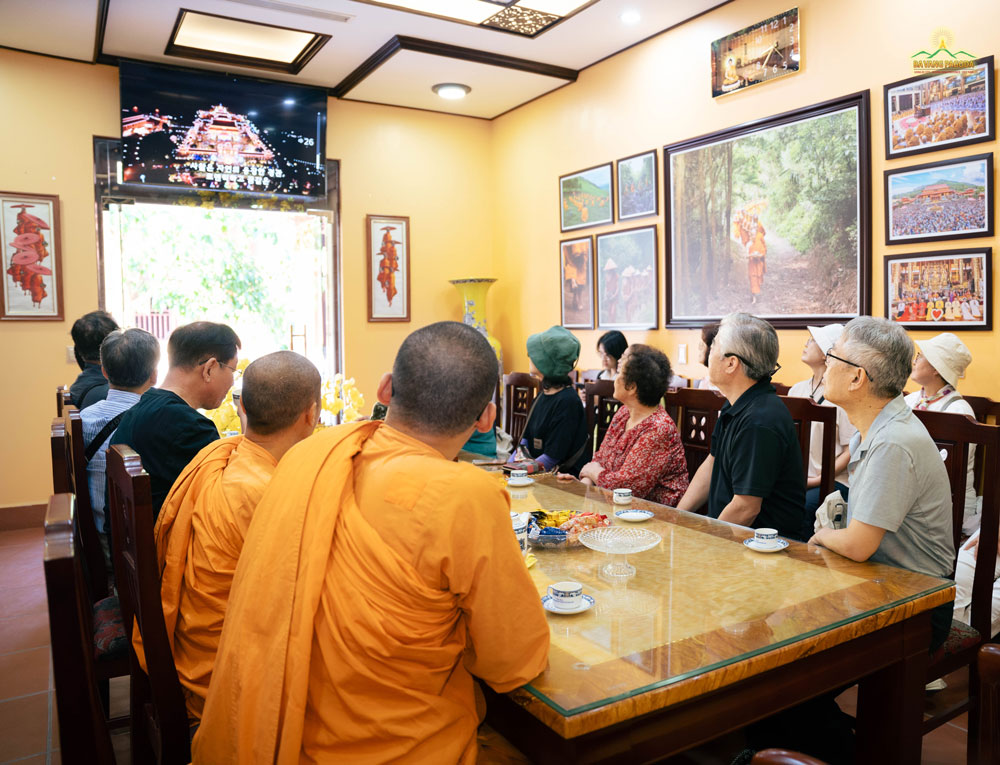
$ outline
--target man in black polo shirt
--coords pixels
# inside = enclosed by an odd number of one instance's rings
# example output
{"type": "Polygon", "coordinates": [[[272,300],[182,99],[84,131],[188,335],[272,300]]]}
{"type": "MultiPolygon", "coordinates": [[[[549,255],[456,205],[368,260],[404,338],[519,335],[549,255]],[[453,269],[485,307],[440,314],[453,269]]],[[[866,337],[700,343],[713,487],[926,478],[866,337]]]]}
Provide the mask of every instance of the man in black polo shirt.
{"type": "Polygon", "coordinates": [[[777,365],[778,339],[772,325],[758,318],[744,313],[733,313],[724,319],[709,354],[709,379],[727,397],[712,434],[710,455],[697,471],[678,507],[695,512],[707,501],[707,514],[711,517],[753,528],[776,528],[780,536],[805,541],[805,483],[799,444],[792,419],[786,407],[777,396],[769,380],[777,365]]]}
{"type": "Polygon", "coordinates": [[[227,325],[201,321],[179,327],[171,335],[168,342],[169,369],[161,386],[148,389],[139,400],[124,416],[111,440],[111,444],[127,444],[139,454],[144,469],[149,473],[154,519],[176,478],[200,450],[219,437],[215,424],[196,409],[214,409],[220,405],[236,379],[240,339],[227,325]]]}

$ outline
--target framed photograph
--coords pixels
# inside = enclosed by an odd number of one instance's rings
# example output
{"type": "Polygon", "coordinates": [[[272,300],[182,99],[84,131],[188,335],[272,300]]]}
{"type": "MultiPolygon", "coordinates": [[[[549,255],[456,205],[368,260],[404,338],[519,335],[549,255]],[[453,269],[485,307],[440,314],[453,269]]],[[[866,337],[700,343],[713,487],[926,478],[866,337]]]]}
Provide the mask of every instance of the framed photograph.
{"type": "Polygon", "coordinates": [[[655,150],[621,159],[616,161],[618,218],[619,221],[658,214],[658,185],[657,158],[655,150]]]}
{"type": "Polygon", "coordinates": [[[977,247],[967,249],[893,255],[885,256],[885,296],[886,316],[907,328],[932,331],[992,330],[992,288],[991,247],[977,247]]]}
{"type": "Polygon", "coordinates": [[[25,321],[40,320],[63,321],[63,305],[60,239],[59,201],[57,196],[0,192],[0,228],[3,246],[3,289],[0,293],[0,320],[25,321]]]}
{"type": "Polygon", "coordinates": [[[940,74],[919,75],[884,86],[886,159],[995,140],[994,56],[969,61],[968,69],[948,71],[940,74]]]}
{"type": "Polygon", "coordinates": [[[666,322],[668,326],[701,326],[737,310],[764,317],[777,327],[795,328],[847,320],[870,311],[871,247],[871,188],[868,90],[664,147],[666,235],[666,322]]]}
{"type": "Polygon", "coordinates": [[[593,272],[593,238],[589,236],[582,238],[560,241],[561,304],[561,324],[567,328],[593,328],[595,319],[593,272]]]}
{"type": "Polygon", "coordinates": [[[366,215],[367,250],[368,322],[410,322],[410,272],[409,217],[366,215]]]}
{"type": "Polygon", "coordinates": [[[993,181],[993,154],[989,153],[885,171],[885,215],[886,245],[911,242],[949,240],[993,235],[994,225],[993,181]]]}
{"type": "Polygon", "coordinates": [[[658,266],[656,225],[597,235],[596,239],[597,327],[640,330],[656,328],[658,321],[658,266]]]}
{"type": "Polygon", "coordinates": [[[614,219],[613,209],[612,168],[610,163],[559,177],[561,229],[564,232],[594,226],[613,223],[614,219]]]}
{"type": "Polygon", "coordinates": [[[781,77],[798,72],[800,63],[800,40],[798,8],[796,7],[716,40],[711,45],[712,96],[717,97],[733,93],[781,77]]]}

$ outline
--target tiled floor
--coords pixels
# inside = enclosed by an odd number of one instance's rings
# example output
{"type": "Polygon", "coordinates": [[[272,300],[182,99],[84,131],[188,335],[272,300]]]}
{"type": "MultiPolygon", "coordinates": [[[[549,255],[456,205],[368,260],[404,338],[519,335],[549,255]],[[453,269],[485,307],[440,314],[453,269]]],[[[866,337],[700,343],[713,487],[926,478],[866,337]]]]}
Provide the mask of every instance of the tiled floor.
{"type": "MultiPolygon", "coordinates": [[[[26,765],[57,765],[61,762],[50,656],[48,620],[42,559],[43,537],[41,529],[0,532],[0,765],[14,762],[26,765]]],[[[924,737],[922,765],[954,765],[965,761],[967,716],[963,716],[924,737]]],[[[670,762],[727,765],[738,750],[739,740],[730,736],[698,750],[673,758],[670,762]]],[[[128,702],[127,678],[118,678],[111,683],[111,716],[126,715],[128,702]]],[[[118,763],[129,763],[127,731],[118,731],[112,737],[118,763]]],[[[957,673],[947,678],[950,687],[941,695],[959,693],[967,684],[967,676],[957,673]]],[[[853,714],[856,695],[853,688],[839,698],[845,711],[853,714]]],[[[484,758],[490,762],[515,762],[500,753],[498,759],[484,758]]]]}

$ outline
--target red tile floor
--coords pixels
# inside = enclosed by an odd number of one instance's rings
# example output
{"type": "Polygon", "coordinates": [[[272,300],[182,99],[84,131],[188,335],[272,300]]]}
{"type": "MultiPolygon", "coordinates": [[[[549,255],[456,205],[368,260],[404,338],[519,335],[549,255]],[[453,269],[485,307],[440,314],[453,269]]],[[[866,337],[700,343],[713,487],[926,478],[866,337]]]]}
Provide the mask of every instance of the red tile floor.
{"type": "MultiPolygon", "coordinates": [[[[41,528],[0,532],[0,763],[21,763],[33,765],[58,765],[61,761],[49,645],[50,641],[42,560],[43,536],[41,528]]],[[[967,716],[963,716],[924,737],[922,765],[954,765],[965,762],[967,716]]],[[[673,764],[727,765],[741,746],[736,734],[666,761],[673,764]]],[[[111,716],[126,715],[128,700],[127,678],[119,678],[111,682],[111,716]]],[[[488,737],[482,761],[489,763],[514,763],[525,761],[509,752],[490,750],[488,737]]],[[[127,730],[112,735],[118,762],[129,763],[127,730]]],[[[949,689],[939,692],[943,695],[959,692],[967,685],[967,677],[957,673],[948,677],[949,689]]],[[[845,711],[853,713],[856,694],[851,688],[839,699],[845,711]]]]}

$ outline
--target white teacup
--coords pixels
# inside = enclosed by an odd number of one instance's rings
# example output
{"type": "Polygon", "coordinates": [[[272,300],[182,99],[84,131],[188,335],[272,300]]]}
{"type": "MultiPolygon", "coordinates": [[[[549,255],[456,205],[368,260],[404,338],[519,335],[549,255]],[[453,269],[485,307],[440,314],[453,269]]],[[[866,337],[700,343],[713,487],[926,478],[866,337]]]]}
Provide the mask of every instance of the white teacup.
{"type": "Polygon", "coordinates": [[[528,525],[526,521],[522,519],[521,514],[512,511],[510,514],[514,533],[517,538],[522,554],[525,555],[527,551],[527,535],[528,525]]]}
{"type": "Polygon", "coordinates": [[[772,528],[761,528],[755,530],[754,541],[758,546],[767,548],[776,546],[779,543],[777,530],[772,528]]]}
{"type": "Polygon", "coordinates": [[[630,504],[632,500],[632,490],[629,488],[615,488],[613,491],[613,501],[617,504],[630,504]]]}
{"type": "Polygon", "coordinates": [[[510,470],[509,480],[513,481],[517,483],[523,482],[527,480],[528,474],[526,470],[510,470]]]}
{"type": "Polygon", "coordinates": [[[547,592],[556,607],[567,610],[571,610],[579,607],[582,602],[582,586],[580,583],[571,581],[562,581],[548,586],[547,592]]]}

